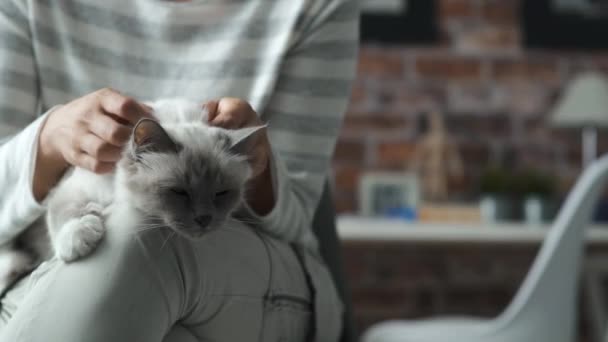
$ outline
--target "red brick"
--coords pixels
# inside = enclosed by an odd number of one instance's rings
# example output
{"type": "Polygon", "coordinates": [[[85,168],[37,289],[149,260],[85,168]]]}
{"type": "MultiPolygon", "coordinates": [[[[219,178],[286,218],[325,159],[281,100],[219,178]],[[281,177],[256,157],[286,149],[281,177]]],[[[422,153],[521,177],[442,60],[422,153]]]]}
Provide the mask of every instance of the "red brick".
{"type": "Polygon", "coordinates": [[[363,142],[352,139],[344,140],[346,139],[339,139],[337,143],[336,148],[334,154],[334,159],[335,161],[356,163],[359,164],[363,163],[365,156],[365,146],[363,142]]]}
{"type": "Polygon", "coordinates": [[[466,164],[466,160],[465,158],[464,173],[460,178],[452,177],[448,180],[448,192],[449,200],[454,200],[458,201],[463,198],[470,198],[474,195],[478,195],[479,181],[479,176],[481,169],[485,168],[485,164],[466,164]]]}
{"type": "Polygon", "coordinates": [[[606,132],[604,130],[600,130],[598,133],[597,142],[597,155],[600,156],[605,154],[608,153],[608,138],[604,133],[606,132]]]}
{"type": "Polygon", "coordinates": [[[551,129],[547,123],[547,118],[541,115],[536,116],[528,117],[522,120],[523,126],[522,135],[528,136],[532,140],[551,145],[557,147],[561,145],[557,140],[552,140],[551,129]]]}
{"type": "Polygon", "coordinates": [[[519,18],[520,8],[519,10],[520,0],[483,0],[481,9],[482,15],[485,20],[493,24],[509,24],[513,26],[519,26],[519,18]]]}
{"type": "Polygon", "coordinates": [[[569,77],[573,77],[581,73],[586,72],[591,72],[608,73],[608,54],[604,53],[598,53],[596,54],[573,54],[571,55],[565,54],[561,56],[566,60],[569,61],[569,77]]]}
{"type": "Polygon", "coordinates": [[[359,75],[391,78],[403,78],[404,72],[404,64],[403,57],[396,53],[391,52],[371,51],[368,49],[362,49],[359,55],[358,72],[359,75]]]}
{"type": "Polygon", "coordinates": [[[454,43],[457,49],[463,53],[484,54],[518,54],[521,50],[521,33],[518,27],[504,26],[494,26],[483,25],[465,29],[454,37],[454,43]]]}
{"type": "Polygon", "coordinates": [[[509,105],[508,101],[510,100],[503,89],[496,87],[491,87],[484,85],[473,84],[473,85],[454,86],[449,89],[448,93],[447,106],[450,111],[457,113],[478,114],[487,115],[491,113],[501,112],[505,110],[509,105]]]}
{"type": "Polygon", "coordinates": [[[466,139],[471,138],[475,139],[481,144],[489,144],[491,141],[506,138],[511,135],[512,131],[511,126],[511,118],[506,115],[448,115],[446,119],[446,125],[448,130],[455,138],[462,137],[466,139]]]}
{"type": "Polygon", "coordinates": [[[352,214],[357,212],[357,200],[354,194],[347,195],[334,196],[334,203],[337,214],[344,214],[348,213],[352,214]]]}
{"type": "Polygon", "coordinates": [[[466,167],[473,164],[478,165],[484,165],[488,163],[490,159],[490,154],[489,145],[478,142],[472,141],[468,142],[462,142],[457,145],[459,151],[466,167]]]}
{"type": "Polygon", "coordinates": [[[594,65],[596,68],[604,72],[608,71],[608,53],[605,52],[601,53],[593,54],[586,57],[589,59],[590,64],[594,65]]]}
{"type": "Polygon", "coordinates": [[[374,89],[368,93],[368,103],[371,104],[372,115],[379,114],[390,116],[397,116],[405,114],[417,114],[441,107],[445,99],[446,90],[444,85],[419,82],[389,82],[385,81],[375,85],[374,89]]]}
{"type": "Polygon", "coordinates": [[[553,97],[553,93],[549,90],[547,86],[542,86],[529,83],[531,84],[522,84],[508,85],[503,88],[509,98],[507,111],[517,115],[534,116],[538,116],[546,113],[548,109],[550,109],[555,102],[553,97]]]}
{"type": "Polygon", "coordinates": [[[511,284],[481,284],[476,287],[469,286],[457,287],[452,287],[446,291],[444,299],[446,304],[443,310],[445,315],[468,315],[480,317],[493,317],[501,313],[512,299],[515,292],[516,287],[511,284]]]}
{"type": "Polygon", "coordinates": [[[362,171],[360,166],[350,165],[343,165],[337,164],[333,166],[334,177],[334,181],[337,192],[344,192],[353,193],[357,190],[359,181],[360,175],[362,171]]]}
{"type": "Polygon", "coordinates": [[[407,162],[413,158],[415,152],[416,146],[413,142],[383,142],[378,144],[376,153],[378,167],[392,167],[405,169],[407,162]]]}
{"type": "Polygon", "coordinates": [[[377,132],[385,133],[388,131],[404,131],[412,125],[411,119],[395,114],[384,115],[380,113],[369,113],[366,115],[346,115],[343,128],[343,131],[350,132],[358,132],[362,133],[377,132]]]}
{"type": "Polygon", "coordinates": [[[479,80],[481,75],[481,64],[479,60],[470,58],[454,57],[450,58],[446,57],[419,57],[416,61],[416,67],[417,75],[421,78],[426,78],[439,81],[448,81],[452,80],[463,81],[470,81],[479,80]]]}
{"type": "Polygon", "coordinates": [[[411,305],[416,299],[415,297],[416,293],[408,292],[401,286],[390,287],[384,286],[376,286],[367,288],[355,289],[351,292],[351,297],[355,303],[356,301],[358,309],[375,310],[373,309],[393,310],[397,312],[404,310],[406,306],[411,305]]]}
{"type": "Polygon", "coordinates": [[[373,108],[376,110],[385,112],[393,110],[398,104],[399,99],[399,95],[398,91],[401,85],[392,83],[386,82],[376,86],[374,90],[370,95],[370,102],[374,103],[375,107],[373,108]]]}
{"type": "MultiPolygon", "coordinates": [[[[574,146],[580,148],[581,144],[581,135],[579,130],[575,129],[561,128],[556,128],[548,127],[550,135],[550,139],[555,142],[565,146],[574,146]]],[[[540,121],[539,125],[544,123],[546,126],[546,122],[542,122],[540,118],[539,120],[540,121]]],[[[530,124],[533,125],[532,121],[530,124]]],[[[601,140],[601,134],[600,137],[601,140]]]]}
{"type": "Polygon", "coordinates": [[[571,145],[566,147],[566,156],[568,164],[575,166],[582,166],[583,164],[583,160],[582,149],[580,144],[574,144],[576,145],[571,145]]]}
{"type": "MultiPolygon", "coordinates": [[[[351,279],[358,279],[358,281],[365,282],[364,278],[370,278],[372,275],[370,271],[371,263],[373,260],[373,256],[369,248],[361,247],[353,247],[349,248],[345,248],[341,249],[342,259],[344,262],[344,268],[345,276],[351,279]]],[[[359,287],[353,283],[350,287],[354,288],[359,287]]]]}
{"type": "Polygon", "coordinates": [[[550,144],[543,141],[538,142],[538,141],[531,140],[524,143],[526,144],[519,144],[516,148],[516,158],[515,162],[518,168],[528,168],[544,172],[552,176],[556,166],[556,151],[553,144],[550,144]]]}
{"type": "Polygon", "coordinates": [[[359,81],[354,82],[353,87],[351,92],[350,101],[351,106],[354,105],[358,105],[364,103],[367,97],[367,90],[363,82],[359,80],[359,81]]]}
{"type": "Polygon", "coordinates": [[[502,60],[494,62],[492,73],[494,78],[499,81],[515,82],[543,83],[556,84],[560,84],[560,75],[558,65],[556,59],[539,59],[537,60],[502,60]]]}
{"type": "Polygon", "coordinates": [[[439,14],[442,19],[461,18],[468,18],[472,17],[476,15],[476,10],[475,5],[472,1],[468,0],[438,0],[439,8],[439,14]]]}

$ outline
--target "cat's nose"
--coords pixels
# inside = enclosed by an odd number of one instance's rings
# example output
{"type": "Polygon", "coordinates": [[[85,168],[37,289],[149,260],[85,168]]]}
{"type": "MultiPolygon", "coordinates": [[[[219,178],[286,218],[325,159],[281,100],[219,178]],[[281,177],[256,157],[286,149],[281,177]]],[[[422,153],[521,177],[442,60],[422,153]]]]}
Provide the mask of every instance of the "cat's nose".
{"type": "Polygon", "coordinates": [[[210,215],[202,215],[195,217],[194,221],[200,226],[198,227],[204,228],[208,226],[212,219],[212,216],[210,215]]]}

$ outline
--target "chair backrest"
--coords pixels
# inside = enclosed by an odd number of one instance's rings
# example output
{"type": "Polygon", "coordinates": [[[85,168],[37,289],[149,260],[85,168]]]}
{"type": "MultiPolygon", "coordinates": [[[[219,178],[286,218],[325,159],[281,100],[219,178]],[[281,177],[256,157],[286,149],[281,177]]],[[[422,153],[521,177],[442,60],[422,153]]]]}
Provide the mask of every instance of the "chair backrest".
{"type": "Polygon", "coordinates": [[[320,201],[313,220],[313,230],[319,241],[322,256],[327,265],[332,276],[345,307],[343,331],[340,342],[352,342],[356,341],[350,296],[342,268],[340,244],[337,236],[334,205],[331,194],[330,187],[326,184],[320,201]]]}
{"type": "Polygon", "coordinates": [[[517,329],[521,335],[519,341],[522,341],[533,333],[525,334],[535,329],[534,335],[537,341],[573,341],[576,330],[577,302],[580,266],[584,247],[584,230],[590,223],[593,211],[608,177],[608,157],[604,157],[596,161],[585,170],[569,194],[539,251],[530,271],[512,302],[498,319],[498,323],[506,326],[518,325],[517,329]]]}

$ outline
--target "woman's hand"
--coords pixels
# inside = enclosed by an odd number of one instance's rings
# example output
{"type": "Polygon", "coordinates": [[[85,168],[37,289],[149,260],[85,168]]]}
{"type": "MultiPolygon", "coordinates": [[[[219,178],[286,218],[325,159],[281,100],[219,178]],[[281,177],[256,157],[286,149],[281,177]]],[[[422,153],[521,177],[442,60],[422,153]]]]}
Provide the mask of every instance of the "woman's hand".
{"type": "MultiPolygon", "coordinates": [[[[223,98],[217,101],[209,101],[204,105],[208,111],[208,122],[211,126],[215,126],[227,129],[236,129],[255,126],[261,126],[264,124],[254,110],[246,101],[235,98],[223,98]]],[[[253,179],[262,174],[268,169],[271,151],[269,141],[266,133],[264,130],[253,142],[253,146],[251,146],[249,158],[250,164],[252,168],[253,179]]]]}
{"type": "MultiPolygon", "coordinates": [[[[266,215],[273,209],[275,202],[274,193],[270,169],[270,165],[271,149],[268,137],[265,130],[260,134],[258,134],[250,149],[249,159],[252,170],[252,177],[249,182],[252,196],[247,197],[248,205],[259,215],[266,215]]],[[[245,101],[234,98],[223,98],[219,100],[206,102],[205,106],[208,111],[208,124],[227,129],[237,129],[247,127],[264,125],[263,123],[250,105],[245,101]]]]}
{"type": "Polygon", "coordinates": [[[105,173],[111,171],[121,156],[122,148],[131,135],[131,126],[143,117],[151,117],[150,110],[133,99],[125,96],[111,89],[101,89],[66,104],[49,114],[40,132],[38,151],[34,181],[34,194],[37,200],[41,200],[60,178],[64,171],[71,165],[81,167],[97,173],[105,173]]]}
{"type": "Polygon", "coordinates": [[[111,171],[116,163],[120,159],[122,148],[131,135],[131,128],[141,117],[150,117],[149,110],[130,98],[110,89],[102,89],[72,101],[51,113],[40,133],[41,149],[47,154],[53,156],[67,164],[84,168],[97,173],[103,173],[111,171]]]}

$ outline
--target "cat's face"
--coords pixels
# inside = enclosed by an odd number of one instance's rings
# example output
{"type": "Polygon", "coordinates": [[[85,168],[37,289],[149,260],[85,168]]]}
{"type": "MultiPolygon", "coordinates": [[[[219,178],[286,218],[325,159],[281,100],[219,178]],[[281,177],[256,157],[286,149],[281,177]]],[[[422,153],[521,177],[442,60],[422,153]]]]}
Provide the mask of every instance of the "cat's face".
{"type": "MultiPolygon", "coordinates": [[[[231,136],[232,132],[208,127],[201,124],[184,124],[166,127],[166,131],[156,122],[148,120],[139,123],[135,128],[133,142],[126,152],[120,166],[126,172],[126,184],[136,207],[143,212],[144,216],[172,229],[184,236],[191,238],[199,237],[209,230],[220,228],[242,201],[246,182],[251,172],[246,158],[239,152],[240,148],[234,143],[239,137],[231,136]]],[[[246,139],[238,141],[246,144],[246,139]]]]}

